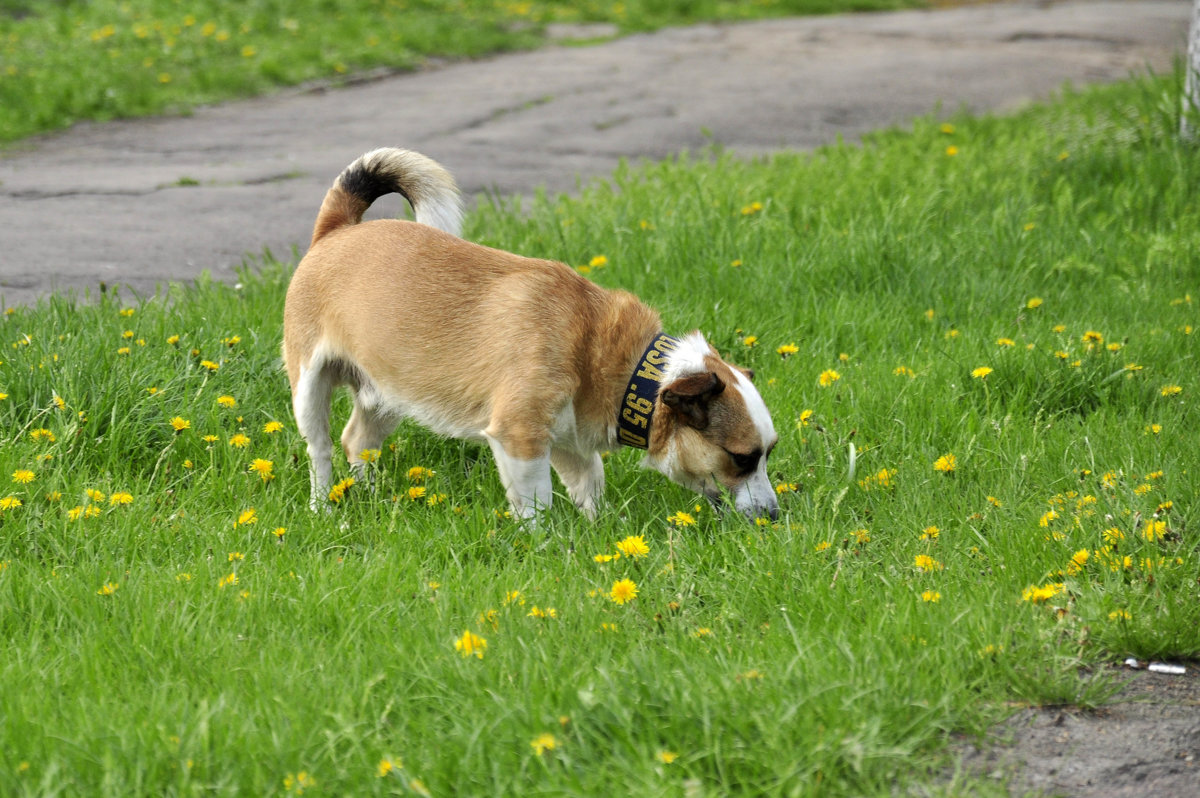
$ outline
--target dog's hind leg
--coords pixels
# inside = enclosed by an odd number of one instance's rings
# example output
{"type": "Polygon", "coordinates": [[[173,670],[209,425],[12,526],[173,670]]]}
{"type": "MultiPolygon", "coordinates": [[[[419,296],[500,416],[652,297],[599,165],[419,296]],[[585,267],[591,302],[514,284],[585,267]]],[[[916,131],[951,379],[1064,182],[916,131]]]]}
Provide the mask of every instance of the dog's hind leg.
{"type": "Polygon", "coordinates": [[[292,396],[293,409],[300,435],[305,439],[310,460],[310,507],[314,510],[321,508],[332,484],[332,446],[329,421],[332,386],[332,378],[326,365],[318,361],[314,367],[306,368],[302,366],[292,396]]]}
{"type": "Polygon", "coordinates": [[[506,490],[506,494],[512,514],[520,520],[536,519],[537,512],[551,507],[553,493],[550,472],[550,454],[548,449],[541,455],[535,453],[530,457],[519,457],[509,451],[500,439],[485,433],[495,458],[499,473],[506,490]]]}
{"type": "Polygon", "coordinates": [[[354,392],[354,406],[349,420],[341,435],[341,443],[347,459],[357,478],[361,478],[365,470],[364,452],[380,450],[383,442],[397,426],[399,420],[397,416],[379,412],[379,404],[374,402],[371,389],[365,386],[354,392]]]}

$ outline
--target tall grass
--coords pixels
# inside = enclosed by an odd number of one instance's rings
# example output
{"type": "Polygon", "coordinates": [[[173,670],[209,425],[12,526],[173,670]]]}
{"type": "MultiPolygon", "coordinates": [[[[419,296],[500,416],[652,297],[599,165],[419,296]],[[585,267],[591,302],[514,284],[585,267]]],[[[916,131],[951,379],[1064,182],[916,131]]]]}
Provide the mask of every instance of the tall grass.
{"type": "Polygon", "coordinates": [[[375,492],[353,484],[326,515],[308,512],[305,451],[292,423],[278,358],[280,315],[290,264],[264,263],[235,287],[205,282],[142,301],[111,293],[84,304],[63,296],[3,316],[0,398],[0,626],[6,646],[0,664],[0,792],[7,795],[400,794],[868,795],[985,793],[1000,789],[954,774],[946,743],[954,733],[977,733],[1017,703],[1100,705],[1115,686],[1104,665],[1124,657],[1195,657],[1200,654],[1195,456],[1198,155],[1175,140],[1177,79],[1157,77],[1077,94],[1008,118],[929,120],[849,146],[747,162],[717,152],[624,168],[579,195],[484,207],[468,220],[468,237],[519,252],[567,260],[600,284],[634,290],[662,310],[668,332],[701,328],[731,359],[753,368],[782,438],[770,465],[784,512],[778,524],[715,517],[694,495],[636,467],[637,453],[621,449],[608,458],[607,510],[592,524],[560,500],[536,534],[504,517],[503,493],[487,452],[404,426],[374,461],[375,492]],[[637,598],[617,604],[613,585],[636,584],[637,598]]]}
{"type": "Polygon", "coordinates": [[[605,22],[624,33],[701,21],[903,7],[919,4],[919,0],[756,0],[750,3],[722,0],[626,0],[616,3],[527,0],[384,0],[346,4],[317,0],[283,3],[261,0],[233,4],[214,0],[107,0],[47,3],[0,1],[0,144],[83,121],[185,111],[199,104],[263,93],[277,87],[317,80],[346,81],[372,68],[411,70],[431,58],[461,58],[542,45],[546,24],[554,22],[605,22]]]}

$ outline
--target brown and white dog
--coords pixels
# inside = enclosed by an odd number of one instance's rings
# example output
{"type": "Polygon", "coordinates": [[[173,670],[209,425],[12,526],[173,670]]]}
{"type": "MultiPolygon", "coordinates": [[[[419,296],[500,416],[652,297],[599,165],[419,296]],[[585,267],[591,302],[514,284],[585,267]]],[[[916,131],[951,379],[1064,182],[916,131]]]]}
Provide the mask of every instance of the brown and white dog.
{"type": "Polygon", "coordinates": [[[676,339],[662,334],[658,314],[629,293],[602,289],[562,263],[528,258],[461,240],[462,204],[454,179],[435,161],[412,151],[387,148],[368,152],[345,169],[327,192],[316,221],[310,248],[295,271],[286,298],[283,347],[296,419],[311,459],[312,506],[321,507],[331,487],[330,401],[333,387],[345,384],[353,396],[353,411],[340,439],[351,466],[362,471],[364,450],[378,449],[402,418],[411,418],[438,434],[489,443],[514,516],[529,519],[552,504],[551,466],[586,516],[594,518],[605,485],[601,453],[622,444],[647,449],[646,463],[680,484],[716,500],[727,492],[744,515],[778,517],[778,503],[765,466],[777,438],[771,417],[748,372],[724,362],[698,331],[676,339]],[[416,222],[385,220],[362,222],[362,214],[379,196],[401,193],[413,206],[416,222]]]}

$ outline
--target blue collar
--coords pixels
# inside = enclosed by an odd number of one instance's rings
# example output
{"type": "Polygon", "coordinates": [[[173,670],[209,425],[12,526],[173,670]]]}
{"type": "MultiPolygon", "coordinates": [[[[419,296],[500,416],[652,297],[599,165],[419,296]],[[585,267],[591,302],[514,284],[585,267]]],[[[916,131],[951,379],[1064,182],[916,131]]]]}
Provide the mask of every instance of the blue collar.
{"type": "Polygon", "coordinates": [[[647,449],[649,445],[650,426],[668,355],[676,349],[679,340],[660,332],[653,339],[641,357],[631,376],[629,386],[618,411],[618,442],[624,445],[640,449],[647,449]]]}

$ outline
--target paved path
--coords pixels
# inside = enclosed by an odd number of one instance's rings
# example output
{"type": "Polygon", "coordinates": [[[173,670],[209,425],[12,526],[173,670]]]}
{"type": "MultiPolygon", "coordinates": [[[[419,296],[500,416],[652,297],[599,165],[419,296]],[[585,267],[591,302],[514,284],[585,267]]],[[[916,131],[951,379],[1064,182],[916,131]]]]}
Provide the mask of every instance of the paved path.
{"type": "Polygon", "coordinates": [[[203,270],[230,280],[246,254],[269,248],[280,258],[305,249],[322,195],[340,169],[364,151],[387,144],[417,149],[445,163],[467,192],[529,193],[541,185],[554,192],[574,189],[577,178],[608,174],[621,158],[657,158],[714,141],[742,154],[811,147],[905,121],[938,108],[1007,109],[1072,83],[1113,81],[1143,70],[1167,71],[1185,43],[1192,0],[1075,1],[1058,3],[1016,2],[938,10],[796,19],[674,29],[588,47],[560,47],[444,66],[332,90],[296,90],[261,99],[198,109],[194,116],[87,125],[30,143],[0,158],[0,303],[29,303],[53,289],[94,289],[101,281],[152,294],[157,284],[193,278],[203,270]]]}

